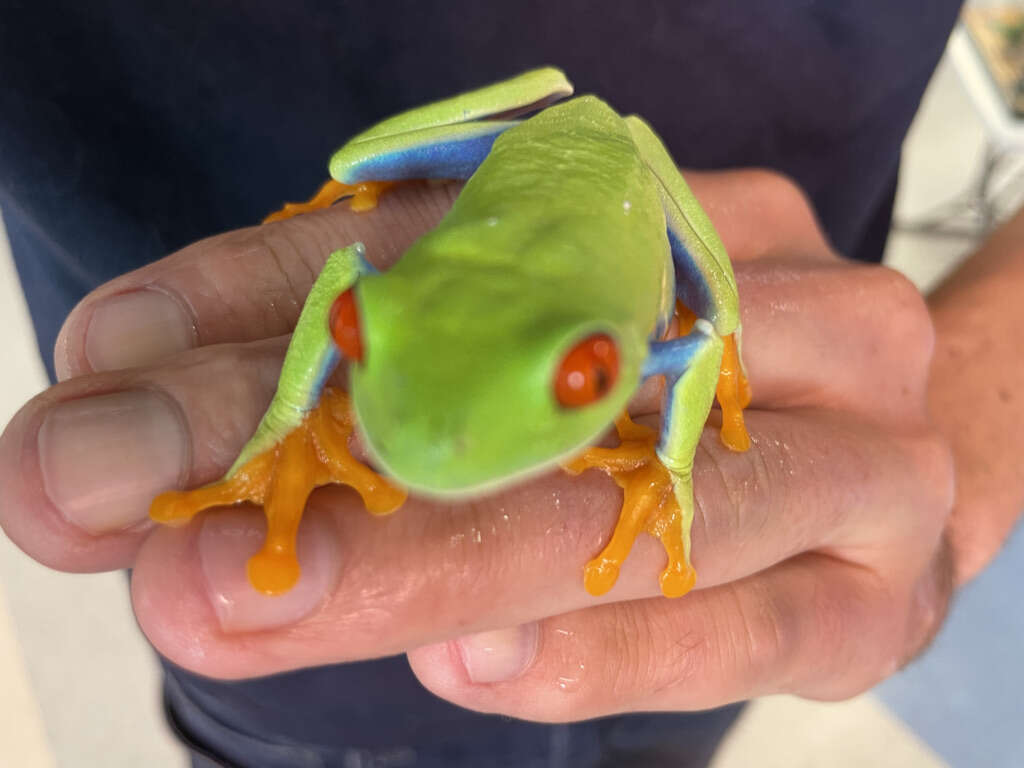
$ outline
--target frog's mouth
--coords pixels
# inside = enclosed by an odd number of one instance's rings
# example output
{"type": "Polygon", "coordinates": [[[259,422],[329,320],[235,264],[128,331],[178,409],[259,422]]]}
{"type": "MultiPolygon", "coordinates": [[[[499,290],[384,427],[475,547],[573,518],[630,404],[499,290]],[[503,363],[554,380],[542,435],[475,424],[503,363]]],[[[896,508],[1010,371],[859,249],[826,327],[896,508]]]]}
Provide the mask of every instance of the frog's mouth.
{"type": "Polygon", "coordinates": [[[490,494],[551,470],[578,453],[585,445],[577,446],[564,455],[551,456],[541,460],[523,461],[519,466],[503,464],[501,472],[496,472],[486,454],[494,451],[478,444],[464,434],[448,432],[445,438],[416,439],[400,427],[386,432],[364,429],[357,410],[356,415],[360,439],[374,468],[414,494],[435,499],[453,501],[490,494]],[[401,441],[399,450],[394,450],[397,441],[401,441]]]}
{"type": "Polygon", "coordinates": [[[413,436],[410,429],[396,428],[388,430],[365,430],[357,412],[360,437],[373,464],[383,473],[399,484],[420,495],[441,499],[458,499],[499,490],[524,478],[548,469],[555,461],[545,462],[498,475],[488,470],[487,462],[480,462],[481,448],[464,432],[445,432],[442,437],[435,433],[430,438],[413,436]]]}

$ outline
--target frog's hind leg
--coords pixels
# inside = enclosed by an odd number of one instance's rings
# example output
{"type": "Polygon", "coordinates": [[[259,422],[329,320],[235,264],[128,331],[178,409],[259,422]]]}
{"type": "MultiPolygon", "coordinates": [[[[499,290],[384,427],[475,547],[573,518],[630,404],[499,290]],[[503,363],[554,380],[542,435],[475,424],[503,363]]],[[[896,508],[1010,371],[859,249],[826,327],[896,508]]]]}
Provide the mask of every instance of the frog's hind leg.
{"type": "Polygon", "coordinates": [[[261,222],[268,223],[284,220],[300,214],[321,210],[346,197],[352,198],[350,206],[353,211],[360,212],[370,210],[376,207],[379,196],[394,184],[391,182],[367,182],[351,185],[345,184],[329,178],[320,188],[315,195],[305,202],[299,203],[288,202],[280,209],[269,214],[261,222]]]}
{"type": "Polygon", "coordinates": [[[572,93],[572,87],[560,70],[545,68],[528,72],[514,78],[405,112],[381,122],[353,138],[332,156],[329,166],[331,178],[307,203],[290,203],[264,220],[273,221],[329,206],[341,198],[351,196],[353,211],[373,210],[381,193],[398,181],[414,179],[467,179],[484,160],[497,136],[518,122],[509,118],[537,109],[572,93]]]}
{"type": "Polygon", "coordinates": [[[342,198],[351,197],[351,210],[358,212],[374,210],[380,195],[400,181],[416,179],[468,179],[487,155],[498,135],[516,123],[512,121],[480,121],[448,126],[441,126],[358,141],[351,141],[335,153],[330,162],[331,179],[324,184],[314,197],[304,203],[288,203],[265,218],[264,223],[283,220],[296,215],[326,208],[342,198]]]}

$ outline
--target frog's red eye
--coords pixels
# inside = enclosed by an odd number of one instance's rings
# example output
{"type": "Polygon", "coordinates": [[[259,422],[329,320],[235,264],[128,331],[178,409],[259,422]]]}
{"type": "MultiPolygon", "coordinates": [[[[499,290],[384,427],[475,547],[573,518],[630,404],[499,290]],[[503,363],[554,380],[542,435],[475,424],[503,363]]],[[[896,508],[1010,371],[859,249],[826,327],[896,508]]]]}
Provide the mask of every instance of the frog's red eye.
{"type": "Polygon", "coordinates": [[[580,407],[600,400],[615,386],[619,371],[619,361],[616,343],[609,335],[601,333],[589,336],[574,346],[563,359],[556,374],[554,384],[556,398],[561,405],[568,408],[580,407]]]}
{"type": "Polygon", "coordinates": [[[360,330],[359,318],[353,290],[349,289],[337,297],[332,306],[329,318],[329,327],[335,342],[345,356],[353,361],[363,361],[363,348],[360,330]]]}

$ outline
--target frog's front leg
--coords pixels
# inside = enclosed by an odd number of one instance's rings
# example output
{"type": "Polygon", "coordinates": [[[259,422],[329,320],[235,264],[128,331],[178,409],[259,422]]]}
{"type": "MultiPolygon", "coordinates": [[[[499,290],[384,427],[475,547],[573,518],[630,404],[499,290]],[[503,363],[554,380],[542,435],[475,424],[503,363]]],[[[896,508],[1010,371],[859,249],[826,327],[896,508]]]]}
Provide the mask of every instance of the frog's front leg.
{"type": "Polygon", "coordinates": [[[690,563],[690,530],[694,513],[692,470],[696,446],[716,392],[724,344],[707,322],[698,320],[689,334],[681,338],[653,344],[644,372],[645,376],[665,374],[668,393],[660,441],[654,429],[634,424],[625,414],[616,423],[621,445],[615,448],[591,448],[566,466],[567,471],[577,473],[589,468],[597,468],[609,474],[624,491],[622,512],[610,542],[585,568],[585,587],[592,595],[604,594],[612,587],[637,535],[644,530],[661,540],[668,557],[668,562],[660,577],[661,592],[667,597],[678,597],[689,591],[695,583],[696,574],[690,563]]]}
{"type": "Polygon", "coordinates": [[[373,269],[365,260],[361,243],[332,254],[308,296],[285,357],[277,392],[254,434],[222,480],[195,490],[160,494],[151,505],[150,516],[162,524],[184,524],[197,513],[210,507],[250,502],[262,505],[267,519],[267,532],[263,548],[249,562],[248,571],[251,584],[266,594],[278,594],[292,588],[301,573],[295,551],[296,534],[309,495],[316,486],[332,483],[346,484],[359,491],[369,511],[378,515],[393,511],[403,504],[405,493],[352,457],[347,445],[354,426],[347,395],[323,387],[339,361],[339,349],[329,331],[332,314],[344,313],[344,297],[360,275],[373,269]]]}
{"type": "Polygon", "coordinates": [[[517,122],[512,117],[541,107],[572,94],[572,87],[562,72],[551,67],[530,71],[505,81],[410,110],[378,123],[350,140],[332,156],[329,166],[331,179],[306,203],[289,203],[266,218],[265,222],[281,220],[302,213],[325,208],[344,197],[352,197],[352,210],[368,211],[376,206],[379,195],[398,181],[414,179],[467,179],[485,158],[497,136],[517,122]]]}
{"type": "Polygon", "coordinates": [[[257,455],[220,481],[191,491],[171,491],[160,495],[152,503],[150,514],[155,521],[171,525],[184,524],[201,511],[214,507],[249,502],[263,507],[267,522],[267,531],[262,549],[250,559],[247,567],[250,584],[265,594],[280,594],[292,588],[301,574],[296,554],[296,536],[309,495],[316,487],[332,483],[351,486],[360,494],[368,511],[374,514],[387,514],[402,506],[406,493],[351,456],[347,444],[353,430],[351,407],[347,395],[339,390],[328,388],[323,392],[319,405],[307,414],[300,424],[285,435],[269,449],[257,455]]]}

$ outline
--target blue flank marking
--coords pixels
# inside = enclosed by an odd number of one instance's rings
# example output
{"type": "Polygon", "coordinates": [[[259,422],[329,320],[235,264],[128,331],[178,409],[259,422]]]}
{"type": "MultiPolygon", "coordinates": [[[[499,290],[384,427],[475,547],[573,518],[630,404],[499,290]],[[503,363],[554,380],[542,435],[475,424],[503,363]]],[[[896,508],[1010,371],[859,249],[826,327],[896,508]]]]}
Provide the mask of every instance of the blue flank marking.
{"type": "MultiPolygon", "coordinates": [[[[651,342],[659,341],[664,335],[674,315],[675,302],[673,301],[666,307],[664,312],[658,317],[656,325],[650,337],[651,342]]],[[[676,277],[674,269],[669,274],[668,279],[672,281],[670,292],[674,295],[676,291],[676,277]]]]}
{"type": "Polygon", "coordinates": [[[699,317],[707,318],[713,316],[713,308],[710,293],[704,277],[701,273],[685,245],[672,230],[668,228],[667,232],[676,272],[676,295],[683,303],[687,307],[699,317]]]}
{"type": "Polygon", "coordinates": [[[312,410],[319,401],[327,380],[333,372],[340,361],[341,356],[339,350],[332,340],[329,345],[329,349],[322,362],[321,367],[317,374],[310,394],[310,398],[303,410],[305,412],[312,410]]]}
{"type": "Polygon", "coordinates": [[[350,175],[361,179],[390,180],[441,178],[468,179],[488,155],[495,140],[507,126],[503,125],[501,129],[489,134],[451,141],[412,146],[398,152],[373,157],[350,171],[350,175]]]}

